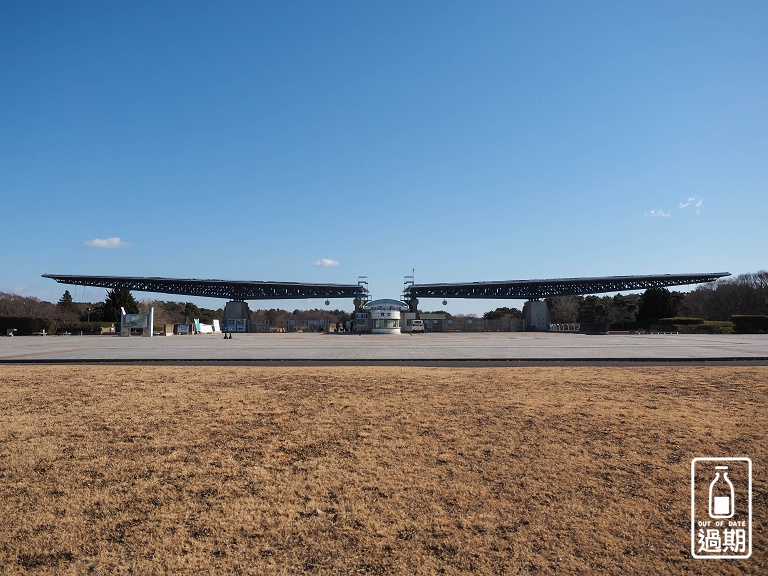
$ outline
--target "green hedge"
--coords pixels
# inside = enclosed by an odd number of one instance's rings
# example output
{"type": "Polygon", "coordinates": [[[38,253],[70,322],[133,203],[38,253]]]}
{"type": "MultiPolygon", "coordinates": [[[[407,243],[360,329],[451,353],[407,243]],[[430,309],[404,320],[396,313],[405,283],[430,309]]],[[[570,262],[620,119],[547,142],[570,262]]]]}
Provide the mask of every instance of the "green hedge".
{"type": "Polygon", "coordinates": [[[45,318],[15,317],[0,317],[0,336],[5,336],[8,329],[16,329],[15,335],[19,336],[30,335],[44,330],[48,335],[55,335],[59,332],[68,332],[72,334],[77,334],[81,332],[84,334],[101,334],[101,327],[107,328],[112,326],[116,323],[110,322],[70,322],[60,323],[56,320],[45,318]]]}
{"type": "Polygon", "coordinates": [[[764,315],[734,315],[730,317],[737,333],[768,333],[768,316],[764,315]]]}
{"type": "MultiPolygon", "coordinates": [[[[101,328],[109,328],[117,323],[111,322],[68,322],[60,324],[58,331],[61,332],[68,332],[72,334],[78,334],[81,332],[85,335],[97,335],[101,334],[101,328]]],[[[119,331],[119,326],[116,326],[116,331],[119,331]]]]}
{"type": "Polygon", "coordinates": [[[8,329],[16,329],[15,335],[31,335],[36,332],[40,332],[44,330],[47,334],[55,334],[59,325],[55,320],[44,318],[18,317],[0,317],[0,335],[5,336],[8,329]]]}
{"type": "Polygon", "coordinates": [[[730,321],[705,321],[703,324],[691,326],[693,332],[697,333],[726,334],[734,334],[734,323],[730,321]]]}
{"type": "Polygon", "coordinates": [[[670,318],[662,318],[658,320],[658,324],[663,325],[679,325],[679,326],[704,324],[705,320],[701,318],[689,317],[672,317],[670,318]]]}
{"type": "Polygon", "coordinates": [[[659,324],[651,328],[667,331],[689,334],[730,334],[734,333],[734,326],[733,322],[727,321],[705,321],[703,319],[701,323],[677,324],[659,324]]]}
{"type": "Polygon", "coordinates": [[[639,329],[638,323],[634,322],[626,322],[620,323],[610,323],[609,328],[611,332],[631,331],[635,331],[639,329]]]}

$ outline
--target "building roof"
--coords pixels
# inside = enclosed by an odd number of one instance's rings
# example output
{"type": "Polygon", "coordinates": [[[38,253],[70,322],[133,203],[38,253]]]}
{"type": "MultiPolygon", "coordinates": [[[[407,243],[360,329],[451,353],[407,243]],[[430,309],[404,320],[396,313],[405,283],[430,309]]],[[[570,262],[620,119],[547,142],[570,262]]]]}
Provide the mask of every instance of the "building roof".
{"type": "Polygon", "coordinates": [[[710,282],[731,274],[725,272],[715,273],[676,274],[636,276],[622,276],[552,279],[457,283],[423,284],[413,284],[405,288],[405,295],[414,297],[502,299],[539,299],[559,296],[592,294],[635,290],[710,282]]]}
{"type": "Polygon", "coordinates": [[[44,277],[53,279],[60,283],[148,292],[220,298],[235,300],[286,299],[357,297],[368,291],[358,284],[324,284],[262,281],[242,281],[207,279],[183,279],[151,277],[93,276],[44,274],[44,277]]]}

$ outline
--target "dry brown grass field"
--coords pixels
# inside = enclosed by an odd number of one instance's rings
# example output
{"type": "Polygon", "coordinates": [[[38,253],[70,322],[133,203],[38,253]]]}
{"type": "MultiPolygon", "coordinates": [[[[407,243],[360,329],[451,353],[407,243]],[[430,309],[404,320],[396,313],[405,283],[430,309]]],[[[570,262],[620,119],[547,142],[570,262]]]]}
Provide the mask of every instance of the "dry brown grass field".
{"type": "Polygon", "coordinates": [[[768,367],[493,368],[467,369],[375,367],[298,368],[103,366],[0,366],[0,574],[661,574],[768,574],[766,515],[768,367]],[[690,552],[690,462],[696,456],[750,456],[754,463],[754,552],[749,560],[694,560],[690,552]]]}

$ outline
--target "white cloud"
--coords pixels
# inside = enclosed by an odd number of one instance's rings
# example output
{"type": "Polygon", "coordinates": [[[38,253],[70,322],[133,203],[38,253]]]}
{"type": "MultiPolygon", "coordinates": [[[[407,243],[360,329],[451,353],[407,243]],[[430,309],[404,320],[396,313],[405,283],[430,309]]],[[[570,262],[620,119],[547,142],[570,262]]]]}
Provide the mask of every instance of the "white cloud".
{"type": "Polygon", "coordinates": [[[98,238],[84,242],[82,246],[88,248],[96,248],[109,249],[125,247],[130,247],[131,243],[123,241],[118,236],[104,239],[98,238]]]}
{"type": "Polygon", "coordinates": [[[656,217],[667,218],[671,215],[669,213],[664,211],[660,209],[653,209],[643,215],[647,216],[651,216],[656,217]]]}
{"type": "Polygon", "coordinates": [[[323,259],[316,261],[311,264],[314,266],[323,267],[338,266],[339,262],[335,260],[324,258],[323,259]]]}
{"type": "Polygon", "coordinates": [[[689,197],[686,202],[679,202],[679,207],[682,209],[692,206],[696,208],[695,212],[698,214],[700,213],[700,210],[703,204],[703,200],[699,198],[695,197],[689,197]]]}

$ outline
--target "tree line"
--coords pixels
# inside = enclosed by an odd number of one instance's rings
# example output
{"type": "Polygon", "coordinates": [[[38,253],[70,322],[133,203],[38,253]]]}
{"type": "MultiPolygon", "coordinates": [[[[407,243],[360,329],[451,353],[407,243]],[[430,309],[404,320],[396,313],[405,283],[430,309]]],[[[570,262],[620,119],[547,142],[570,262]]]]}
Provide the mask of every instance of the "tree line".
{"type": "Polygon", "coordinates": [[[651,288],[640,294],[605,296],[570,296],[547,299],[551,322],[556,323],[586,322],[591,323],[607,323],[614,327],[648,326],[653,324],[692,325],[708,323],[714,329],[718,327],[718,323],[735,322],[737,330],[739,325],[754,324],[758,327],[768,322],[768,271],[762,271],[720,279],[715,282],[700,285],[690,292],[671,291],[665,288],[651,288]],[[754,318],[748,321],[745,317],[754,318]]]}
{"type": "MultiPolygon", "coordinates": [[[[761,271],[721,279],[714,282],[700,285],[690,292],[671,291],[665,288],[651,288],[640,294],[565,296],[546,299],[551,322],[560,324],[577,323],[596,323],[609,324],[613,328],[647,327],[661,322],[673,325],[692,325],[708,323],[708,327],[716,328],[718,323],[729,322],[756,324],[758,328],[768,322],[768,271],[761,271]],[[752,316],[753,320],[748,321],[743,318],[752,316]]],[[[491,320],[505,318],[522,318],[522,311],[516,308],[503,307],[484,313],[483,318],[491,320]]]]}
{"type": "Polygon", "coordinates": [[[137,301],[129,290],[108,290],[104,302],[75,302],[67,289],[56,304],[44,301],[34,297],[28,297],[5,293],[0,293],[0,331],[15,327],[22,335],[44,330],[50,334],[58,330],[71,332],[78,331],[85,333],[99,333],[103,327],[110,327],[119,322],[121,307],[129,314],[147,313],[154,307],[154,325],[173,324],[189,324],[196,318],[205,323],[211,323],[214,318],[221,318],[224,309],[215,310],[199,307],[191,302],[179,302],[155,300],[147,300],[137,301]]]}
{"type": "MultiPolygon", "coordinates": [[[[67,289],[56,304],[44,301],[38,298],[5,293],[0,293],[0,329],[5,333],[6,328],[16,328],[19,334],[30,334],[44,330],[50,334],[60,331],[91,333],[100,333],[102,328],[108,328],[119,322],[121,307],[129,314],[146,314],[154,307],[154,326],[160,327],[166,324],[191,324],[195,318],[207,324],[223,317],[223,308],[211,309],[198,306],[191,302],[152,300],[137,301],[129,290],[108,290],[104,302],[75,302],[67,289]]],[[[290,311],[275,309],[251,311],[251,324],[261,330],[275,328],[304,327],[314,321],[320,326],[326,327],[337,323],[343,324],[355,315],[342,310],[298,310],[290,311]]]]}

